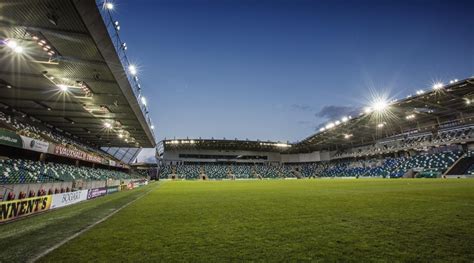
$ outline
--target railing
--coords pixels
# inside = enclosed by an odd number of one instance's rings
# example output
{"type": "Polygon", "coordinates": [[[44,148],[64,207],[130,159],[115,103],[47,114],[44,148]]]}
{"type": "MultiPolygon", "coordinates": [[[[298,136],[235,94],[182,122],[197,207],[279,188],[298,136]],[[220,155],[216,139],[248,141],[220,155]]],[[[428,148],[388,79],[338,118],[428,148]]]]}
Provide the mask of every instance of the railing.
{"type": "Polygon", "coordinates": [[[130,63],[126,53],[127,48],[126,43],[121,40],[119,33],[120,26],[118,23],[113,17],[111,11],[104,6],[107,4],[107,0],[96,0],[97,5],[100,13],[104,21],[104,23],[111,38],[114,47],[117,53],[121,63],[125,70],[126,75],[139,106],[148,125],[152,132],[153,139],[155,139],[155,135],[153,131],[153,125],[151,120],[148,114],[148,109],[146,105],[142,101],[142,97],[141,86],[139,80],[137,76],[131,72],[130,67],[134,67],[134,65],[130,63]]]}

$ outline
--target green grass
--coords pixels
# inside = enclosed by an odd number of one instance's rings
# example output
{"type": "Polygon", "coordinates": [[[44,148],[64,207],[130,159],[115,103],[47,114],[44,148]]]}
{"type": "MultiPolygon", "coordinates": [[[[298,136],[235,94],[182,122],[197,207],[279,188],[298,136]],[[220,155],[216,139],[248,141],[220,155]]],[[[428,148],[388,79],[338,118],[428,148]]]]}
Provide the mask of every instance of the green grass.
{"type": "Polygon", "coordinates": [[[111,213],[120,207],[143,194],[153,186],[149,186],[129,191],[124,191],[71,206],[55,210],[7,224],[0,225],[0,262],[24,262],[33,258],[44,250],[49,248],[60,242],[64,239],[78,232],[111,213]]]}
{"type": "Polygon", "coordinates": [[[154,261],[191,261],[195,262],[238,261],[458,261],[473,262],[474,255],[474,180],[431,180],[427,179],[391,180],[301,180],[194,182],[168,182],[96,227],[46,256],[42,261],[82,262],[125,261],[131,262],[154,261]]]}

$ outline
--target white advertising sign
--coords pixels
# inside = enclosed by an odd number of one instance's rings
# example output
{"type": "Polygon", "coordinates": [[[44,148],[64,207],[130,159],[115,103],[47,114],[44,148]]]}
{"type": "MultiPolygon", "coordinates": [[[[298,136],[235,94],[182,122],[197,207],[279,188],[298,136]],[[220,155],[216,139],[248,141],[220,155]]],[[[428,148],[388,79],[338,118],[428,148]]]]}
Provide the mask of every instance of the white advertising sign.
{"type": "Polygon", "coordinates": [[[62,207],[74,204],[83,201],[87,200],[88,190],[79,190],[79,191],[64,193],[58,194],[54,194],[52,197],[51,209],[62,207]]]}
{"type": "Polygon", "coordinates": [[[21,136],[23,142],[23,148],[29,150],[46,153],[48,152],[49,143],[39,140],[34,139],[29,137],[23,136],[21,136]]]}

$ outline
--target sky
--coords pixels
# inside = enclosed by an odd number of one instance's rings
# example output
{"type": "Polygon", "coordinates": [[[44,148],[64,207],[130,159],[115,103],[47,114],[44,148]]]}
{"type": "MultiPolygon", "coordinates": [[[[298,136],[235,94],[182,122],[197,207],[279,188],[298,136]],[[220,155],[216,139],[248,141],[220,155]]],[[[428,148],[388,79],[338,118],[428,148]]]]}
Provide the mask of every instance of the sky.
{"type": "Polygon", "coordinates": [[[178,0],[114,0],[114,16],[121,24],[120,36],[127,43],[129,59],[138,66],[143,92],[149,102],[150,113],[154,123],[157,140],[176,138],[216,138],[284,141],[295,142],[314,134],[321,125],[349,114],[355,114],[372,99],[370,94],[386,93],[392,98],[402,98],[420,89],[429,89],[436,81],[447,83],[452,79],[463,79],[474,75],[474,20],[471,12],[474,8],[474,1],[313,1],[291,0],[284,1],[178,0]]]}

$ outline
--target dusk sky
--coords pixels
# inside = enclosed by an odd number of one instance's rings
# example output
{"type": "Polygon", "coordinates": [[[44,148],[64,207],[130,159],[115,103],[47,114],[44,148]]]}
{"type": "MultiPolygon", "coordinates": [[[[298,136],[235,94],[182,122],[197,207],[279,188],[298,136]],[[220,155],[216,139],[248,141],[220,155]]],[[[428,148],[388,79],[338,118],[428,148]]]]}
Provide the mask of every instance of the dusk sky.
{"type": "Polygon", "coordinates": [[[158,140],[165,138],[211,138],[277,140],[294,142],[315,133],[318,125],[343,116],[368,103],[370,91],[387,91],[392,97],[401,98],[420,89],[429,89],[434,82],[439,81],[446,83],[455,78],[462,79],[474,75],[474,20],[472,16],[474,1],[289,1],[238,1],[116,0],[114,16],[121,24],[121,37],[127,43],[129,58],[139,66],[139,76],[148,101],[158,140]]]}

